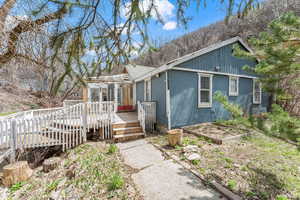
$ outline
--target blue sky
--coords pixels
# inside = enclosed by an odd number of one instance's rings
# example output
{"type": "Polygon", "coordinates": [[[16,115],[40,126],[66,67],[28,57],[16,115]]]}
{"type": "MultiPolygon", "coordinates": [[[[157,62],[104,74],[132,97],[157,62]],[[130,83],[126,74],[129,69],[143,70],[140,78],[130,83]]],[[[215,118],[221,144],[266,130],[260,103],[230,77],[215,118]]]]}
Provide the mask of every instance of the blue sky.
{"type": "MultiPolygon", "coordinates": [[[[149,28],[149,34],[150,38],[155,39],[159,39],[165,41],[179,37],[185,34],[196,30],[200,28],[208,25],[218,21],[224,19],[226,15],[225,4],[220,4],[218,0],[210,0],[206,7],[202,6],[198,8],[197,7],[196,1],[192,1],[193,3],[189,7],[186,12],[187,16],[192,18],[188,24],[187,29],[181,26],[172,27],[172,25],[168,31],[163,25],[159,23],[154,19],[150,21],[149,28]]],[[[174,5],[173,16],[166,17],[166,23],[171,22],[176,22],[176,0],[165,0],[174,5]]],[[[157,1],[160,2],[160,0],[157,1]]]]}

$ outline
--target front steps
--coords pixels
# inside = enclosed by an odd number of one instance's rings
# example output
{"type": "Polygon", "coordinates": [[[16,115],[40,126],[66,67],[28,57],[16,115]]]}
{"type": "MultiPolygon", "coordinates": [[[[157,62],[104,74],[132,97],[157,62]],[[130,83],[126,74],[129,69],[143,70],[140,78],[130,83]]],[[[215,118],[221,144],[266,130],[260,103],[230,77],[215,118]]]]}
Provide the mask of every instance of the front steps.
{"type": "Polygon", "coordinates": [[[138,139],[144,137],[145,135],[143,132],[142,128],[140,125],[139,121],[133,121],[131,122],[127,122],[117,123],[112,125],[113,131],[113,138],[115,142],[123,142],[138,139]]]}

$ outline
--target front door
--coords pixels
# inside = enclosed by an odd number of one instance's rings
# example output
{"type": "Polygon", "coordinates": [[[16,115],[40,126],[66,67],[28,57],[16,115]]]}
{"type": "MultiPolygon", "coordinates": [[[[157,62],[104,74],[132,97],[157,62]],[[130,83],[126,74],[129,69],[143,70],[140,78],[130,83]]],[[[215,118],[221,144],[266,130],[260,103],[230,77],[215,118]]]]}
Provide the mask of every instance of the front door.
{"type": "Polygon", "coordinates": [[[132,84],[124,84],[119,87],[118,94],[118,111],[132,111],[134,109],[133,104],[133,91],[132,84]]]}

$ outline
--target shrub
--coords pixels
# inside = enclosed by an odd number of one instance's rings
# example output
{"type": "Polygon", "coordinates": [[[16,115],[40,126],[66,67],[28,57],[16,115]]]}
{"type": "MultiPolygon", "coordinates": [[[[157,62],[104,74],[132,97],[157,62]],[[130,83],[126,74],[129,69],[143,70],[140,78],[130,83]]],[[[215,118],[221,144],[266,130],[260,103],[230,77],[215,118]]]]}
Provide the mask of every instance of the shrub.
{"type": "Polygon", "coordinates": [[[242,118],[243,114],[244,114],[242,110],[239,105],[237,105],[228,101],[228,98],[225,96],[219,91],[215,92],[215,93],[213,98],[221,104],[222,104],[225,109],[230,112],[231,115],[233,119],[242,118]]]}
{"type": "Polygon", "coordinates": [[[108,190],[110,190],[110,191],[122,188],[124,184],[124,180],[122,176],[121,175],[116,173],[117,174],[113,174],[110,179],[108,185],[108,190]]]}
{"type": "Polygon", "coordinates": [[[273,134],[277,136],[289,139],[297,142],[300,138],[300,120],[299,118],[290,116],[288,112],[284,111],[279,105],[273,103],[272,108],[272,112],[267,114],[268,119],[271,121],[271,127],[269,131],[273,134]]]}

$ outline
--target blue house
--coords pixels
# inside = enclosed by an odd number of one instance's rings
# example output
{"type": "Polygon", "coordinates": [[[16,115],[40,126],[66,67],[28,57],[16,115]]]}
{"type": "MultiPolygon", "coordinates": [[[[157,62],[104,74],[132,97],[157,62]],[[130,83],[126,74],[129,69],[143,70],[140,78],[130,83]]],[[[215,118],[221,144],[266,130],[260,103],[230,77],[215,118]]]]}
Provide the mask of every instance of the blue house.
{"type": "Polygon", "coordinates": [[[130,76],[134,77],[133,94],[135,103],[139,101],[156,101],[157,122],[169,128],[169,129],[179,127],[205,122],[212,122],[221,119],[229,119],[229,113],[217,102],[213,100],[213,94],[217,91],[221,91],[224,95],[228,96],[229,101],[239,104],[247,114],[254,113],[265,112],[268,105],[268,95],[261,90],[260,84],[257,80],[257,76],[242,69],[246,65],[253,67],[256,65],[256,61],[252,61],[239,58],[233,55],[233,45],[238,44],[243,48],[249,51],[252,51],[238,36],[221,42],[171,61],[157,68],[148,68],[130,65],[126,66],[127,71],[130,76]],[[138,77],[134,76],[139,73],[138,77]]]}
{"type": "Polygon", "coordinates": [[[123,71],[115,75],[92,78],[87,82],[87,87],[84,91],[85,101],[114,101],[116,106],[115,108],[116,112],[128,112],[137,110],[138,102],[156,102],[156,122],[170,129],[205,122],[211,122],[222,119],[228,119],[230,115],[219,102],[214,101],[213,96],[216,91],[219,91],[228,97],[229,101],[239,104],[243,109],[246,114],[265,112],[268,105],[268,95],[262,91],[256,75],[244,70],[243,66],[247,65],[253,68],[257,62],[236,57],[233,54],[233,45],[238,44],[246,50],[252,51],[238,36],[219,43],[218,43],[171,61],[157,68],[138,65],[127,65],[123,71]]]}

